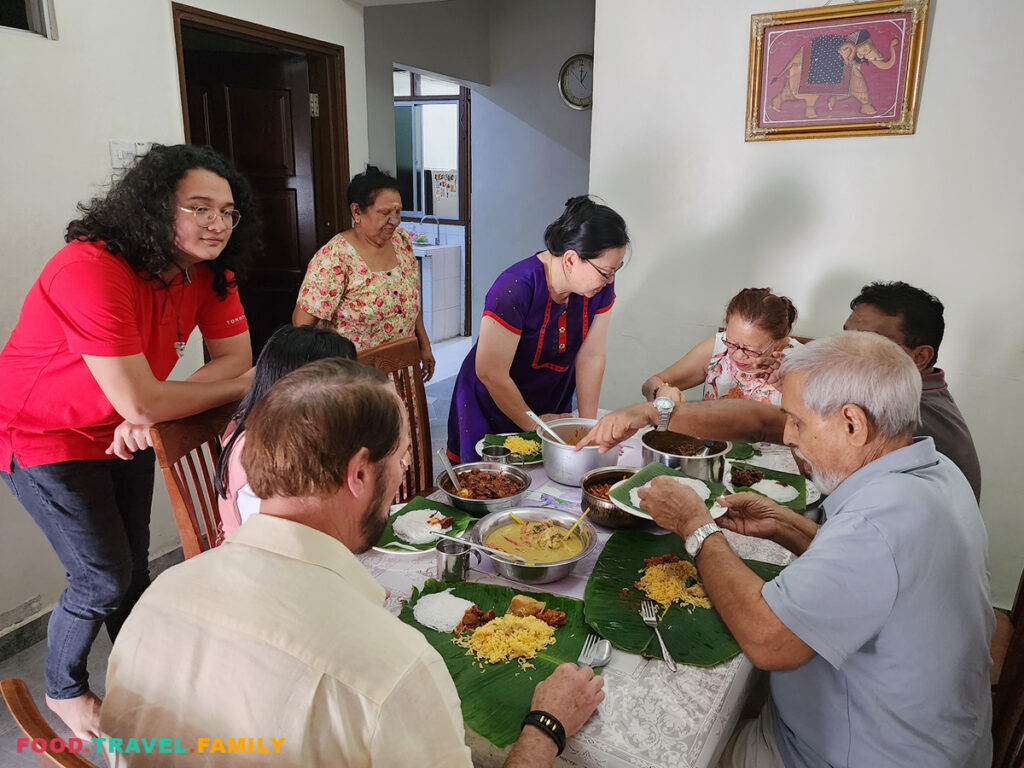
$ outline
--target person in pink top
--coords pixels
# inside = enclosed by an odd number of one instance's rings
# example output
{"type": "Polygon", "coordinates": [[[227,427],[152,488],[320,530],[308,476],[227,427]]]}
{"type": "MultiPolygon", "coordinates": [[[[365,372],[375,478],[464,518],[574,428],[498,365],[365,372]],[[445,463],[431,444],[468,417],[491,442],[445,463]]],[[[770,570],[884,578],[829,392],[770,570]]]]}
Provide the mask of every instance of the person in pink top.
{"type": "Polygon", "coordinates": [[[726,311],[725,330],[701,342],[682,358],[663,371],[650,377],[642,386],[642,393],[649,401],[658,396],[666,396],[678,403],[683,401],[682,390],[704,383],[703,400],[742,399],[779,405],[781,393],[769,379],[771,372],[777,368],[781,357],[801,344],[789,336],[798,313],[790,298],[773,294],[770,288],[748,288],[742,290],[730,300],[726,311]]]}
{"type": "Polygon", "coordinates": [[[356,359],[356,348],[351,341],[332,330],[310,326],[282,326],[268,339],[257,360],[251,388],[242,400],[222,439],[223,450],[219,460],[215,479],[221,523],[221,533],[218,543],[238,528],[245,519],[258,510],[259,500],[248,491],[246,474],[240,460],[245,434],[246,421],[253,407],[280,378],[307,363],[318,359],[336,357],[356,359]]]}
{"type": "Polygon", "coordinates": [[[46,536],[65,570],[68,584],[51,613],[47,632],[46,703],[79,738],[97,736],[99,700],[90,690],[86,662],[92,642],[104,624],[112,641],[148,582],[149,523],[154,483],[154,458],[148,431],[151,424],[187,416],[242,398],[250,383],[251,349],[246,320],[236,289],[235,265],[261,250],[260,225],[249,184],[227,160],[209,147],[156,145],[115,183],[105,195],[80,206],[81,216],[66,227],[66,245],[46,263],[23,303],[18,321],[0,355],[0,476],[46,536]],[[166,381],[196,327],[204,338],[211,360],[184,381],[166,381]]]}

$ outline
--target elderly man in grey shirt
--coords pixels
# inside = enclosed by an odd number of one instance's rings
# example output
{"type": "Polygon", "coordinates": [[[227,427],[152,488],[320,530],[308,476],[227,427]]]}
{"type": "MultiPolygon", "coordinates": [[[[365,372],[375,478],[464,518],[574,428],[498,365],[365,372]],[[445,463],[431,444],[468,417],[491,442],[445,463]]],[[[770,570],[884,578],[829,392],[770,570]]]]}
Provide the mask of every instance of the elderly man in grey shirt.
{"type": "Polygon", "coordinates": [[[894,343],[874,333],[848,332],[795,350],[782,365],[782,406],[787,418],[784,439],[811,467],[812,479],[827,494],[827,522],[821,526],[757,494],[739,493],[722,499],[729,512],[715,523],[696,493],[665,478],[641,493],[641,506],[661,525],[683,536],[712,602],[752,663],[771,672],[771,697],[758,719],[739,724],[719,764],[725,768],[877,768],[918,765],[934,768],[981,768],[992,763],[989,643],[994,624],[990,600],[986,534],[971,487],[949,459],[936,451],[931,437],[911,437],[919,416],[920,375],[908,355],[894,343]],[[773,540],[799,556],[778,577],[766,584],[735,555],[718,527],[773,540]]]}

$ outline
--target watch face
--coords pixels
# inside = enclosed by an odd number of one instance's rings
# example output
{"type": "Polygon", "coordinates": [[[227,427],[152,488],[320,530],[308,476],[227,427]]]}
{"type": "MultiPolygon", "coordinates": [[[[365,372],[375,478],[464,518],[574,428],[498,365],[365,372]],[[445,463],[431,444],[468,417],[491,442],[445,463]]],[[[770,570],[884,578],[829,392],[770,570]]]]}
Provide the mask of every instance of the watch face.
{"type": "Polygon", "coordinates": [[[654,399],[654,404],[658,411],[671,413],[675,405],[674,401],[667,397],[659,397],[654,399]]]}
{"type": "Polygon", "coordinates": [[[587,54],[578,54],[569,58],[563,65],[559,73],[558,84],[560,95],[567,105],[575,109],[587,109],[591,107],[593,94],[593,57],[587,54]]]}
{"type": "Polygon", "coordinates": [[[686,551],[691,557],[695,557],[699,550],[700,541],[697,532],[695,532],[687,537],[684,544],[686,551]]]}

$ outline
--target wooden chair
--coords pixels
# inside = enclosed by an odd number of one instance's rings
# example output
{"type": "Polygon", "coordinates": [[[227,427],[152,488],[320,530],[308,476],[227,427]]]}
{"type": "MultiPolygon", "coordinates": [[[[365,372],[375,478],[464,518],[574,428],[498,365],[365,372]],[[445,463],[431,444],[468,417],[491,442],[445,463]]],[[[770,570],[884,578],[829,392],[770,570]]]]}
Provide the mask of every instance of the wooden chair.
{"type": "Polygon", "coordinates": [[[78,754],[65,751],[53,751],[55,740],[57,744],[66,743],[67,739],[59,737],[39,711],[23,680],[15,678],[0,680],[0,692],[15,721],[27,738],[31,740],[42,739],[46,745],[46,751],[42,752],[31,751],[39,765],[48,768],[95,768],[95,764],[78,754]]]}
{"type": "Polygon", "coordinates": [[[432,451],[428,411],[421,365],[422,359],[416,338],[406,338],[361,351],[357,354],[359,362],[376,368],[387,375],[394,383],[399,395],[406,407],[410,425],[413,459],[397,495],[397,501],[404,502],[417,495],[425,495],[434,490],[432,451]]]}
{"type": "Polygon", "coordinates": [[[1009,618],[997,611],[997,625],[992,647],[993,665],[993,768],[1022,768],[1024,764],[1024,571],[1022,573],[1012,610],[1009,618]]]}
{"type": "Polygon", "coordinates": [[[162,471],[186,559],[215,546],[218,538],[220,519],[217,497],[213,482],[221,447],[220,438],[236,410],[239,402],[233,402],[192,416],[153,425],[150,432],[158,464],[162,471]]]}

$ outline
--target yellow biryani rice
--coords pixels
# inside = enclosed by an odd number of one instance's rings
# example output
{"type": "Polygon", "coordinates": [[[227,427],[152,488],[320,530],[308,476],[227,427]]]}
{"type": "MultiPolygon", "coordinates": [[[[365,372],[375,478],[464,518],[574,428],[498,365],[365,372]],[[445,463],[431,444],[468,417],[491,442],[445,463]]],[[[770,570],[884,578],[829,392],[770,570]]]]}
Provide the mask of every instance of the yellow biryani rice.
{"type": "Polygon", "coordinates": [[[524,439],[516,434],[507,438],[504,442],[504,446],[514,453],[524,456],[531,456],[541,452],[541,444],[537,441],[524,439]]]}
{"type": "Polygon", "coordinates": [[[542,650],[555,642],[554,628],[534,616],[521,617],[509,614],[492,621],[478,628],[468,635],[462,635],[452,639],[455,644],[467,649],[467,655],[474,655],[480,660],[494,664],[515,659],[521,660],[533,658],[542,650]]]}
{"type": "Polygon", "coordinates": [[[699,579],[695,566],[687,561],[681,560],[674,562],[654,565],[641,571],[642,577],[636,584],[646,595],[666,608],[673,602],[678,602],[696,607],[711,608],[711,604],[699,579]],[[691,585],[687,587],[687,580],[694,580],[691,585]]]}

